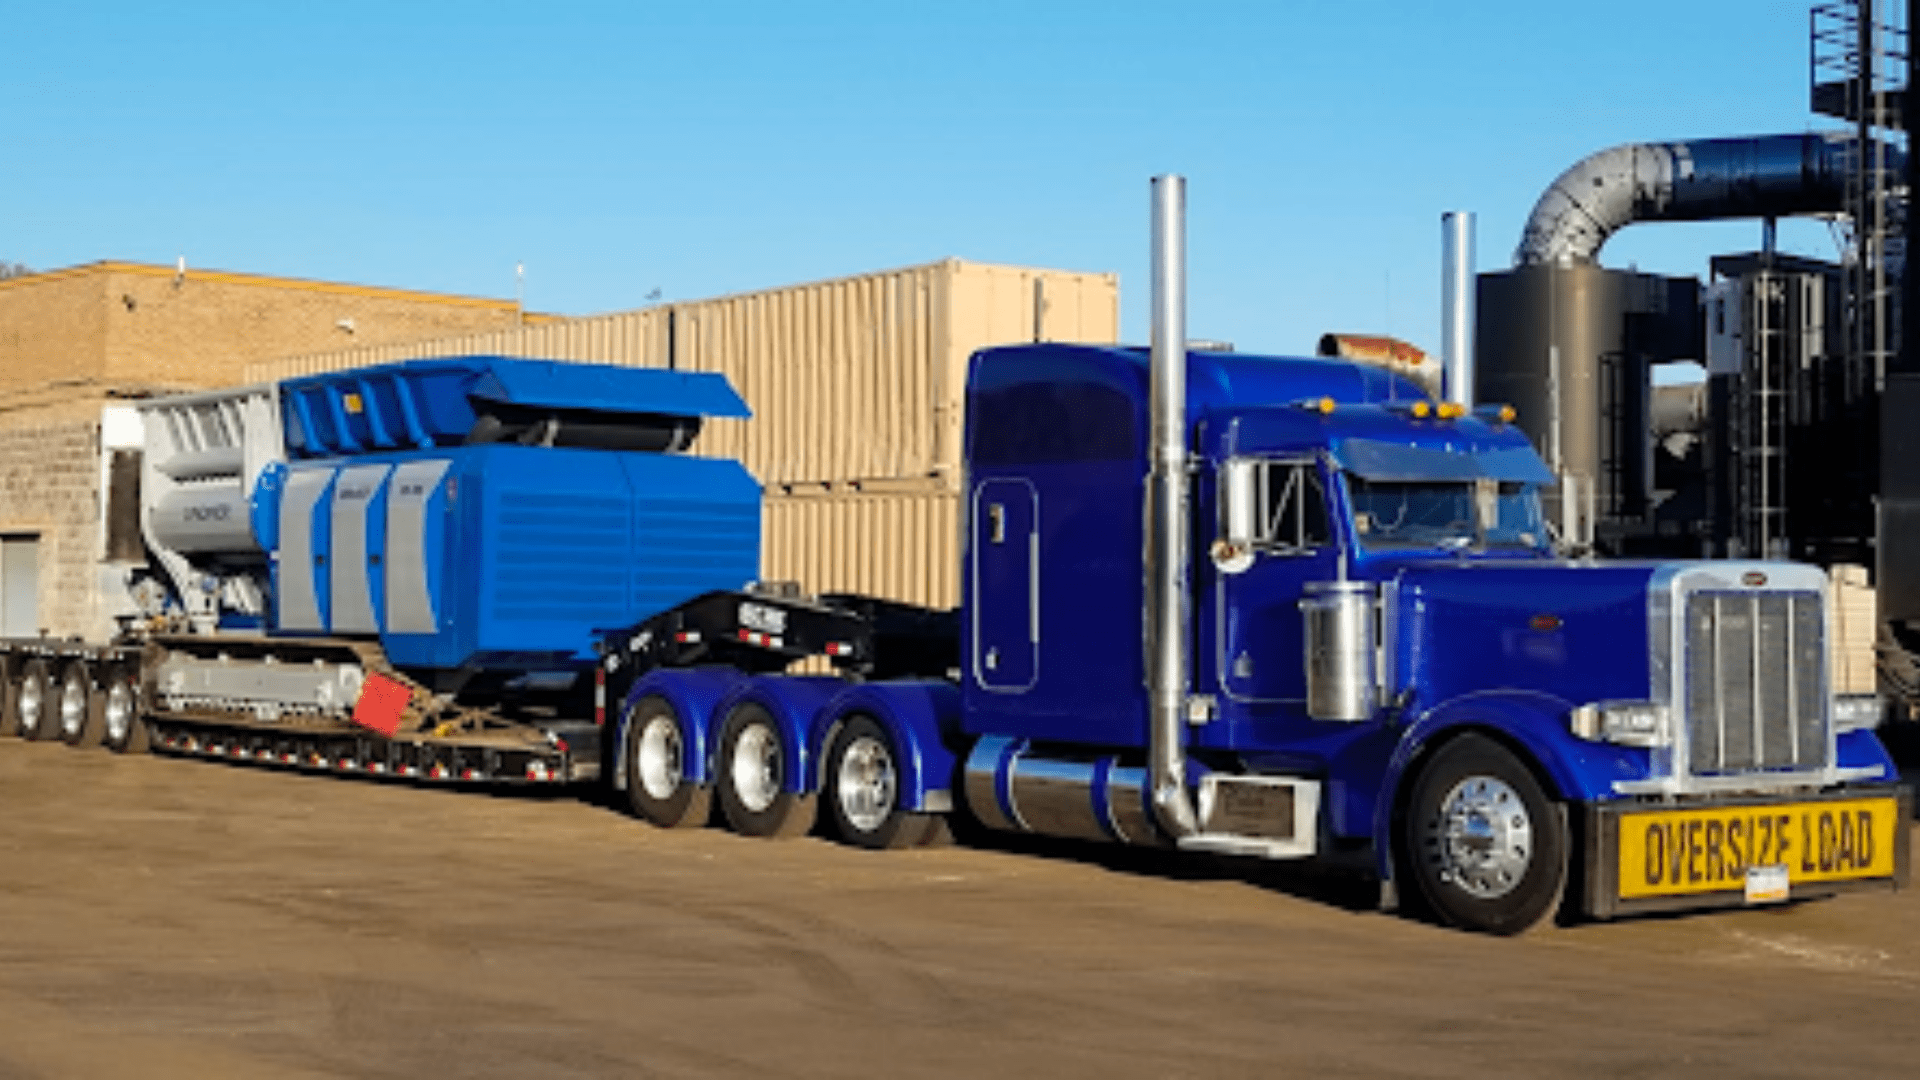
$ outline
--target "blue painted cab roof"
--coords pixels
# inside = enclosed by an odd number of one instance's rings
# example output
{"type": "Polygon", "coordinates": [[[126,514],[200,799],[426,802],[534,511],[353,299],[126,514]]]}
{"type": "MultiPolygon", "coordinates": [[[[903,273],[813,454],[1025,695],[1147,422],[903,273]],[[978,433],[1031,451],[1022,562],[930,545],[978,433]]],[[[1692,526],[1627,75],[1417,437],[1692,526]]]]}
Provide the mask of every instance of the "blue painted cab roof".
{"type": "MultiPolygon", "coordinates": [[[[1188,408],[1191,419],[1216,409],[1262,403],[1283,404],[1307,397],[1331,397],[1341,404],[1425,400],[1427,395],[1417,384],[1385,370],[1336,359],[1283,357],[1190,350],[1188,354],[1188,408]]],[[[1148,390],[1149,351],[1136,347],[1044,343],[982,349],[972,358],[972,385],[979,390],[1007,389],[1022,383],[1062,381],[1104,384],[1144,403],[1148,390]]]]}
{"type": "MultiPolygon", "coordinates": [[[[1188,424],[1203,432],[1197,450],[1213,456],[1330,449],[1341,463],[1359,471],[1403,469],[1417,475],[1466,453],[1515,479],[1543,482],[1551,479],[1519,428],[1467,416],[1455,420],[1421,419],[1379,406],[1431,400],[1417,384],[1384,369],[1343,360],[1188,351],[1188,424]],[[1337,403],[1330,414],[1300,405],[1324,397],[1337,403]]],[[[1142,348],[1043,343],[983,349],[973,357],[969,391],[985,409],[1021,407],[1031,414],[999,422],[991,415],[971,415],[970,445],[984,458],[1026,456],[1000,443],[1045,440],[1048,412],[1021,401],[1022,391],[1053,396],[1061,414],[1099,412],[1105,415],[1090,425],[1112,451],[1127,441],[1135,454],[1145,453],[1150,357],[1142,348]]]]}

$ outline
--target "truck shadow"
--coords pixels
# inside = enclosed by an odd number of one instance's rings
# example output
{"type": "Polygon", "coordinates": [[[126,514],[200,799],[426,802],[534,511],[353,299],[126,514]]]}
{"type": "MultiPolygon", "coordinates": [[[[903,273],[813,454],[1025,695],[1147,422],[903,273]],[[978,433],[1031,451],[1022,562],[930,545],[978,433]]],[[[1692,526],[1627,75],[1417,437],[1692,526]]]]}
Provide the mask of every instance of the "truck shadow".
{"type": "Polygon", "coordinates": [[[1097,866],[1109,872],[1131,877],[1194,882],[1234,882],[1353,912],[1377,912],[1381,910],[1381,885],[1357,866],[1299,862],[1282,862],[1019,834],[997,833],[974,825],[954,828],[954,842],[957,846],[1048,860],[1097,866]]]}

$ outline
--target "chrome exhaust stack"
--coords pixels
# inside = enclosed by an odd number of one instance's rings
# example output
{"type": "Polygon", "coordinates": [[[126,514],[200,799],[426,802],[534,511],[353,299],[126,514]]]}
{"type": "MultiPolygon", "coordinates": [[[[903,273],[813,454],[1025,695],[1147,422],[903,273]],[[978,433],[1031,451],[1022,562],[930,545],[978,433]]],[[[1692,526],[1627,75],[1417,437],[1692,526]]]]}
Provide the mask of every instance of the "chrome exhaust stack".
{"type": "Polygon", "coordinates": [[[1197,814],[1188,790],[1184,732],[1189,677],[1187,647],[1188,484],[1187,480],[1184,177],[1168,174],[1152,180],[1152,301],[1150,411],[1151,423],[1144,559],[1147,590],[1145,633],[1149,706],[1149,767],[1153,813],[1163,831],[1177,840],[1201,832],[1197,814]]]}
{"type": "Polygon", "coordinates": [[[1442,324],[1442,378],[1443,400],[1472,408],[1474,404],[1474,309],[1475,215],[1467,210],[1442,214],[1443,251],[1442,283],[1443,301],[1442,324]]]}

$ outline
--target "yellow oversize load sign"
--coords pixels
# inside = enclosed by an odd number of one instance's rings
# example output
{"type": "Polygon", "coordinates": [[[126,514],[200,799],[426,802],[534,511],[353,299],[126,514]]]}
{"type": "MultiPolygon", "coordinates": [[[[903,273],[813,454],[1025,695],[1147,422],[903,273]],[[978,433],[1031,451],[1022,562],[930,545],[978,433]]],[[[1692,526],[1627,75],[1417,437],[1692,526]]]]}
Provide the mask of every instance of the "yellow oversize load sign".
{"type": "Polygon", "coordinates": [[[1806,883],[1891,877],[1895,871],[1895,848],[1901,823],[1895,798],[1870,799],[1651,812],[1624,815],[1619,819],[1618,894],[1623,900],[1744,889],[1750,868],[1784,868],[1790,883],[1806,883]]]}

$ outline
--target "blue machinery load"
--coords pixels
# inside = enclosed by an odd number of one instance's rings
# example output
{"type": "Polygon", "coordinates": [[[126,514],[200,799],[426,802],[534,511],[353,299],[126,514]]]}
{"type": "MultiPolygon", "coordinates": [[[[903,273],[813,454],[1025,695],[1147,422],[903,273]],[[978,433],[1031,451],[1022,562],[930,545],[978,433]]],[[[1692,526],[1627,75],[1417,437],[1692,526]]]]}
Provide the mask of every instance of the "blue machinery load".
{"type": "Polygon", "coordinates": [[[759,555],[759,487],[738,463],[686,454],[705,417],[746,418],[747,407],[719,375],[474,356],[410,362],[300,378],[269,386],[162,399],[142,407],[147,432],[141,523],[158,577],[143,580],[140,661],[95,658],[150,712],[161,746],[194,752],[432,777],[512,781],[586,779],[598,769],[596,731],[578,716],[519,721],[506,706],[527,699],[583,700],[596,634],[717,588],[737,588],[754,579],[759,555]]]}

